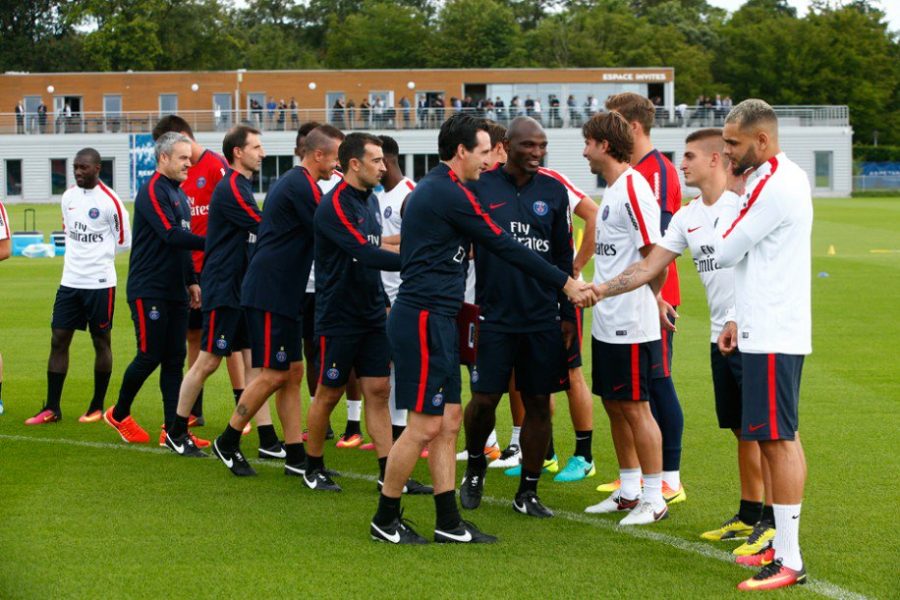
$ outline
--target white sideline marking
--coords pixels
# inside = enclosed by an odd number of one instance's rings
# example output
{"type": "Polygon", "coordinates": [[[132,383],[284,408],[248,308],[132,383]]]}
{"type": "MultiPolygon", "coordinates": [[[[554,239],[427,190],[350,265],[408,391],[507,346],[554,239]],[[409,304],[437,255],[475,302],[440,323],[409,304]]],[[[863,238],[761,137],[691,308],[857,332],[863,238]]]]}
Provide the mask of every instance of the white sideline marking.
{"type": "MultiPolygon", "coordinates": [[[[589,517],[583,514],[560,510],[554,510],[556,517],[640,539],[647,540],[670,546],[680,550],[727,563],[733,564],[733,558],[731,554],[706,544],[691,541],[639,527],[621,527],[614,521],[589,517]]],[[[18,435],[0,434],[0,440],[54,444],[92,448],[119,450],[158,454],[166,454],[172,452],[159,446],[147,445],[135,445],[54,438],[42,438],[18,435]]],[[[848,590],[819,578],[811,578],[807,585],[795,586],[825,597],[840,600],[867,600],[866,596],[848,590]]],[[[346,478],[373,482],[378,479],[374,476],[340,470],[341,475],[346,478]]],[[[482,500],[487,504],[498,506],[508,506],[510,501],[486,496],[482,500]]],[[[251,460],[254,465],[282,469],[282,462],[251,460]]]]}

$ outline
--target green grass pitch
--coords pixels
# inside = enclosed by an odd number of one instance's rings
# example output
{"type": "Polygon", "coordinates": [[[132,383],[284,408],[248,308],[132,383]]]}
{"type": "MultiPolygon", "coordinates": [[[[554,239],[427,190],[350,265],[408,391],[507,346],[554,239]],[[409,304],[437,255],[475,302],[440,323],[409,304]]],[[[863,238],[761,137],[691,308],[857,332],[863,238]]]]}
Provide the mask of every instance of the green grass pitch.
{"type": "MultiPolygon", "coordinates": [[[[214,460],[181,460],[154,444],[162,416],[156,375],[150,378],[135,403],[135,417],[154,437],[151,446],[128,447],[105,424],[78,424],[91,394],[93,353],[87,333],[76,334],[63,400],[64,421],[30,429],[22,421],[39,410],[45,397],[50,314],[63,260],[14,258],[0,264],[0,348],[4,361],[3,399],[7,410],[0,420],[0,598],[319,597],[663,597],[667,598],[736,597],[735,584],[752,573],[727,561],[732,545],[702,543],[697,535],[735,513],[738,495],[734,439],[716,427],[709,369],[708,314],[700,284],[688,259],[681,259],[683,299],[673,374],[686,416],[682,473],[689,500],[673,507],[668,521],[627,532],[615,527],[616,517],[585,516],[583,508],[602,499],[593,488],[617,474],[605,415],[595,403],[595,452],[599,475],[583,482],[556,485],[545,476],[539,491],[545,503],[559,512],[556,518],[538,522],[513,513],[509,505],[517,481],[489,470],[485,506],[465,516],[502,539],[497,546],[397,548],[372,543],[367,526],[376,504],[373,454],[327,446],[328,465],[344,472],[342,495],[315,494],[277,469],[259,465],[256,479],[236,479],[214,460]]],[[[896,199],[817,199],[813,244],[814,354],[806,360],[802,389],[801,430],[810,468],[800,534],[811,583],[802,589],[785,590],[772,595],[896,597],[898,533],[894,521],[900,503],[897,350],[900,328],[896,305],[900,293],[900,203],[896,199]]],[[[120,288],[114,325],[114,370],[106,405],[112,403],[136,344],[124,292],[127,257],[119,257],[120,288]]],[[[207,385],[205,405],[209,424],[196,432],[210,438],[220,431],[234,405],[224,368],[207,385]]],[[[558,401],[555,423],[556,446],[562,460],[570,455],[575,444],[564,395],[558,401]]],[[[433,501],[427,497],[404,499],[406,513],[424,534],[433,526],[433,501]]],[[[38,206],[38,227],[46,233],[59,227],[58,206],[38,206]]],[[[509,410],[501,403],[498,422],[501,444],[509,440],[509,410]]],[[[21,224],[23,206],[9,206],[14,228],[21,224]]],[[[244,450],[255,457],[256,433],[244,438],[244,450]]],[[[345,418],[342,404],[331,420],[339,431],[345,418]]],[[[427,481],[427,467],[421,462],[415,476],[427,481]]]]}

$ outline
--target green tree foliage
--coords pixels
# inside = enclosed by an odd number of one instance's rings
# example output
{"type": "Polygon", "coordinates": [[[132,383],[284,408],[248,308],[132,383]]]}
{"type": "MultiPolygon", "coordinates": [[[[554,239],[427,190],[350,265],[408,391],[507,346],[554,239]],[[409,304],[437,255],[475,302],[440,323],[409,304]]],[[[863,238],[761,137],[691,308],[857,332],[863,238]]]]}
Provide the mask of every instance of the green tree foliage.
{"type": "Polygon", "coordinates": [[[511,9],[493,0],[448,0],[439,13],[435,24],[436,28],[430,39],[428,58],[431,66],[441,68],[471,68],[512,67],[524,65],[526,60],[520,28],[511,9]]]}
{"type": "Polygon", "coordinates": [[[341,19],[334,13],[330,20],[325,59],[325,65],[330,68],[419,68],[427,66],[428,59],[424,40],[428,40],[429,30],[426,24],[426,17],[421,10],[411,6],[405,6],[382,0],[364,2],[359,12],[353,13],[341,19]]]}

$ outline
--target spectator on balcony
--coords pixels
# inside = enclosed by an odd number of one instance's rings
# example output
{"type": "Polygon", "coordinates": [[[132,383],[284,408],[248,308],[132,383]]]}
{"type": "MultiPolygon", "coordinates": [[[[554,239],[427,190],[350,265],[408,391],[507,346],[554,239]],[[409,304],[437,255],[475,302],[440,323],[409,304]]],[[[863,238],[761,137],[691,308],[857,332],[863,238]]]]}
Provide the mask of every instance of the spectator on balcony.
{"type": "Polygon", "coordinates": [[[278,122],[277,120],[279,130],[284,130],[286,119],[286,112],[288,107],[283,97],[278,104],[278,122]]]}
{"type": "Polygon", "coordinates": [[[580,125],[579,113],[578,109],[577,102],[574,95],[570,95],[567,99],[567,105],[569,116],[570,126],[576,127],[580,125]]]}
{"type": "Polygon", "coordinates": [[[426,98],[424,95],[418,98],[417,103],[417,127],[422,128],[426,126],[428,108],[426,98]]]}
{"type": "Polygon", "coordinates": [[[372,107],[368,99],[369,98],[364,98],[360,104],[360,116],[362,123],[362,128],[367,128],[371,126],[370,118],[371,116],[371,109],[372,107]]]}
{"type": "Polygon", "coordinates": [[[355,120],[356,108],[356,103],[352,98],[346,102],[345,111],[347,118],[347,125],[349,129],[353,129],[355,120]]]}
{"type": "Polygon", "coordinates": [[[17,134],[25,134],[25,112],[24,105],[21,100],[16,103],[15,109],[16,131],[17,134]]]}
{"type": "Polygon", "coordinates": [[[411,105],[410,102],[406,96],[402,96],[399,102],[399,105],[402,111],[403,125],[404,128],[409,128],[410,120],[410,109],[411,105]]]}
{"type": "Polygon", "coordinates": [[[295,99],[295,97],[291,97],[290,103],[291,119],[291,124],[293,130],[299,128],[298,105],[295,99]]]}
{"type": "Polygon", "coordinates": [[[277,107],[277,103],[275,101],[274,96],[270,96],[266,106],[267,111],[268,127],[271,128],[273,127],[275,116],[275,111],[277,107]]]}
{"type": "Polygon", "coordinates": [[[336,99],[332,108],[331,122],[334,126],[340,129],[345,129],[345,116],[346,108],[343,96],[336,99]]]}
{"type": "Polygon", "coordinates": [[[534,114],[534,109],[535,103],[534,99],[532,99],[530,95],[527,95],[524,103],[525,111],[525,115],[533,118],[534,114]]]}
{"type": "Polygon", "coordinates": [[[561,126],[560,111],[560,103],[559,99],[555,94],[551,94],[549,98],[549,109],[550,127],[555,128],[561,126]]]}
{"type": "Polygon", "coordinates": [[[494,102],[495,113],[497,121],[502,124],[506,122],[507,118],[504,102],[499,95],[494,102]]]}
{"type": "Polygon", "coordinates": [[[251,112],[256,127],[261,128],[263,127],[263,107],[261,103],[253,97],[250,104],[251,112]]]}
{"type": "Polygon", "coordinates": [[[385,121],[385,102],[382,96],[377,96],[373,108],[374,124],[376,128],[384,127],[385,121]]]}
{"type": "Polygon", "coordinates": [[[445,103],[444,98],[442,94],[438,94],[434,99],[433,104],[435,111],[435,116],[437,121],[435,125],[438,126],[443,123],[444,119],[445,111],[445,103]]]}
{"type": "Polygon", "coordinates": [[[46,133],[47,115],[47,108],[42,99],[37,109],[38,121],[39,133],[46,133]]]}
{"type": "Polygon", "coordinates": [[[542,123],[542,107],[541,103],[539,99],[534,99],[532,107],[532,115],[534,119],[540,123],[542,123]]]}

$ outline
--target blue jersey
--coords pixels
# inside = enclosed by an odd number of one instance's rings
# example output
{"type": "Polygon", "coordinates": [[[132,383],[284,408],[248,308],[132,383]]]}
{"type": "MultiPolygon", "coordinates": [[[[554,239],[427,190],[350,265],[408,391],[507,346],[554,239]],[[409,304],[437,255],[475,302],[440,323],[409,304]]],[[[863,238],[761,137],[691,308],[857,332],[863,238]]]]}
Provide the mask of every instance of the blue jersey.
{"type": "Polygon", "coordinates": [[[179,187],[180,183],[157,172],[141,188],[136,197],[134,207],[135,214],[127,286],[127,300],[133,301],[139,298],[154,298],[184,302],[188,300],[187,286],[198,282],[191,259],[190,250],[203,250],[205,239],[190,232],[191,209],[187,196],[179,187]]]}
{"type": "Polygon", "coordinates": [[[242,286],[241,305],[271,312],[292,318],[300,318],[306,285],[313,258],[314,233],[313,228],[313,216],[321,198],[321,192],[314,178],[305,168],[299,166],[293,168],[272,186],[263,205],[262,220],[259,226],[257,242],[242,286]]]}
{"type": "Polygon", "coordinates": [[[251,181],[236,171],[229,169],[214,189],[209,206],[204,265],[201,277],[202,301],[204,310],[225,307],[241,308],[241,284],[248,265],[249,243],[254,242],[261,217],[261,213],[253,195],[251,181]]]}
{"type": "Polygon", "coordinates": [[[561,289],[567,281],[568,275],[528,249],[499,227],[483,209],[474,194],[461,183],[456,175],[444,162],[433,169],[419,182],[406,201],[401,236],[401,282],[397,302],[413,308],[421,309],[452,317],[457,315],[464,298],[466,271],[466,260],[470,244],[474,241],[513,266],[525,271],[545,284],[561,289]]]}
{"type": "Polygon", "coordinates": [[[380,271],[400,271],[400,255],[380,248],[382,228],[378,202],[371,190],[360,190],[342,181],[323,198],[315,214],[316,313],[315,318],[316,335],[346,335],[374,329],[385,330],[386,302],[380,271]]]}
{"type": "MultiPolygon", "coordinates": [[[[481,174],[481,178],[469,186],[475,193],[484,211],[489,214],[492,220],[518,241],[567,274],[572,275],[574,257],[571,228],[570,205],[566,188],[557,178],[538,172],[520,189],[502,165],[481,174]]],[[[480,306],[481,328],[486,331],[513,332],[531,332],[543,330],[559,324],[560,318],[575,322],[575,309],[559,288],[536,279],[529,273],[514,268],[480,244],[475,245],[476,285],[476,302],[480,306]]]]}

